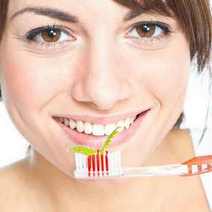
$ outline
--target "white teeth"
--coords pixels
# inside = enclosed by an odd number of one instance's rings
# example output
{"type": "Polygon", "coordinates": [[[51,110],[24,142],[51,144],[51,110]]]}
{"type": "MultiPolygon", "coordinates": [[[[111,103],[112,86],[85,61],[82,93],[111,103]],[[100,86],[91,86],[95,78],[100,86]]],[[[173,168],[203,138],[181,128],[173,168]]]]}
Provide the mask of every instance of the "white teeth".
{"type": "Polygon", "coordinates": [[[121,128],[117,130],[120,132],[123,130],[124,130],[125,125],[125,121],[123,120],[119,121],[116,125],[116,127],[120,127],[121,128]]]}
{"type": "Polygon", "coordinates": [[[77,121],[77,131],[82,132],[84,131],[84,125],[82,121],[77,121]]]}
{"type": "Polygon", "coordinates": [[[116,123],[104,125],[96,124],[88,123],[90,122],[75,121],[71,119],[66,118],[62,118],[58,119],[66,126],[69,127],[74,130],[74,129],[79,132],[82,133],[82,132],[86,134],[92,134],[96,136],[101,136],[110,135],[114,129],[115,130],[118,126],[119,128],[119,132],[123,131],[124,129],[128,129],[130,126],[134,121],[136,117],[132,117],[124,120],[121,120],[116,123]]]}
{"type": "Polygon", "coordinates": [[[69,122],[71,129],[77,128],[76,127],[76,122],[70,119],[70,124],[69,122]]]}
{"type": "Polygon", "coordinates": [[[125,121],[125,127],[128,129],[132,123],[133,123],[135,118],[127,118],[125,121]]]}
{"type": "Polygon", "coordinates": [[[101,125],[94,124],[92,130],[93,135],[100,136],[104,136],[105,132],[104,127],[105,126],[101,125]]]}
{"type": "Polygon", "coordinates": [[[67,119],[65,119],[64,122],[65,126],[69,127],[70,126],[69,123],[70,121],[67,119]]]}
{"type": "Polygon", "coordinates": [[[108,124],[110,125],[106,125],[105,128],[105,133],[106,135],[110,135],[112,132],[112,131],[116,129],[116,125],[114,124],[108,124]]]}
{"type": "Polygon", "coordinates": [[[87,134],[91,134],[92,132],[92,124],[91,124],[87,122],[85,122],[84,127],[84,132],[87,134]]]}

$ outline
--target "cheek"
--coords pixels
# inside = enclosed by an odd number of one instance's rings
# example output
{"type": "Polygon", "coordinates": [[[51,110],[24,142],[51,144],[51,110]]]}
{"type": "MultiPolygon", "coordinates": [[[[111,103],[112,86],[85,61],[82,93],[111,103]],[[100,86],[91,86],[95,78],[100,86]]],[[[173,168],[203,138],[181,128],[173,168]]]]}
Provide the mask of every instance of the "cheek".
{"type": "MultiPolygon", "coordinates": [[[[128,70],[133,70],[133,77],[131,73],[128,75],[132,77],[138,88],[138,90],[140,86],[140,92],[144,91],[146,95],[151,95],[155,99],[161,102],[161,104],[175,104],[175,101],[179,100],[179,101],[183,100],[186,92],[188,81],[189,74],[190,70],[190,55],[189,50],[186,45],[180,49],[173,47],[160,51],[144,52],[138,55],[134,54],[128,58],[134,58],[134,62],[128,61],[131,67],[127,67],[128,70]]],[[[127,58],[124,60],[127,61],[127,58]]]]}
{"type": "Polygon", "coordinates": [[[19,61],[17,61],[17,57],[16,60],[11,60],[7,61],[5,69],[5,77],[6,95],[6,99],[9,101],[13,101],[17,104],[16,105],[20,103],[23,107],[36,107],[38,103],[39,105],[39,100],[41,96],[41,93],[39,89],[46,90],[43,86],[44,85],[43,81],[45,81],[45,78],[40,78],[38,72],[41,71],[37,68],[33,67],[30,65],[30,61],[25,62],[24,63],[22,58],[21,57],[19,61]]]}
{"type": "Polygon", "coordinates": [[[64,68],[61,66],[62,62],[55,64],[55,60],[54,60],[32,57],[25,55],[18,54],[17,53],[18,57],[11,56],[6,58],[4,69],[4,73],[6,92],[6,101],[13,101],[17,105],[19,104],[25,108],[29,107],[31,110],[40,108],[57,93],[61,90],[63,90],[66,83],[70,79],[62,69],[64,68]]]}
{"type": "Polygon", "coordinates": [[[186,41],[183,36],[178,36],[175,42],[172,43],[171,47],[164,51],[159,52],[159,53],[152,61],[151,69],[150,73],[153,73],[154,77],[150,74],[148,76],[149,82],[155,96],[164,104],[170,104],[172,105],[178,102],[181,104],[185,96],[188,83],[188,79],[190,70],[190,52],[189,47],[186,41]]]}
{"type": "Polygon", "coordinates": [[[176,57],[172,57],[175,59],[170,60],[170,57],[168,62],[154,61],[152,66],[151,67],[150,73],[153,73],[147,75],[148,80],[147,81],[149,82],[147,86],[150,88],[155,97],[157,97],[157,98],[165,103],[170,103],[177,98],[178,99],[183,99],[185,94],[187,86],[189,73],[189,61],[184,58],[178,56],[178,58],[176,57]]]}

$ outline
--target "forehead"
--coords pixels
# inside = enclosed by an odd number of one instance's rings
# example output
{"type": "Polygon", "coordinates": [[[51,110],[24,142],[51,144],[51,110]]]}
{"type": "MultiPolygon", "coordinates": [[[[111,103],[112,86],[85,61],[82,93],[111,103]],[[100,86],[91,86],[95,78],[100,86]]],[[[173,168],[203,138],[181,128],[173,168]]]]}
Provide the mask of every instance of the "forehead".
{"type": "Polygon", "coordinates": [[[23,8],[24,7],[30,7],[35,6],[40,7],[38,6],[45,7],[52,7],[65,10],[69,10],[77,12],[83,10],[83,9],[87,9],[87,13],[91,12],[93,11],[89,9],[97,10],[101,12],[106,10],[106,11],[110,9],[111,10],[114,8],[118,9],[127,10],[128,8],[121,6],[116,1],[110,0],[100,0],[102,1],[96,0],[58,0],[31,0],[9,0],[9,10],[10,12],[14,12],[23,8]]]}
{"type": "MultiPolygon", "coordinates": [[[[160,0],[158,0],[158,4],[154,3],[147,3],[146,4],[144,0],[141,4],[132,4],[137,7],[129,7],[133,2],[132,0],[126,1],[114,0],[85,0],[87,1],[81,0],[39,0],[35,2],[34,0],[10,0],[9,11],[9,19],[20,12],[22,13],[27,7],[27,13],[24,12],[24,14],[32,15],[33,13],[39,15],[47,14],[51,17],[52,16],[48,14],[53,14],[57,13],[57,16],[73,16],[76,21],[75,23],[85,24],[87,23],[92,25],[95,24],[104,25],[104,23],[109,23],[114,24],[128,21],[138,16],[143,14],[147,15],[148,14],[153,15],[157,17],[164,18],[176,27],[178,26],[177,20],[173,17],[171,17],[165,13],[158,11],[157,4],[161,9],[161,2],[159,5],[160,0]],[[41,9],[42,11],[38,11],[37,9],[41,9]],[[34,9],[34,8],[36,8],[36,13],[34,9]]],[[[26,20],[30,20],[31,15],[28,19],[26,20]]]]}
{"type": "Polygon", "coordinates": [[[164,0],[151,0],[153,1],[145,0],[91,0],[59,0],[61,1],[55,0],[35,0],[37,1],[31,0],[9,0],[9,12],[10,14],[25,7],[39,6],[44,7],[52,7],[65,10],[70,10],[76,12],[74,13],[80,12],[84,9],[86,9],[86,14],[88,14],[93,13],[95,16],[94,11],[98,11],[102,14],[107,12],[108,11],[110,12],[115,11],[116,13],[125,11],[126,10],[139,10],[144,9],[142,10],[146,12],[151,10],[153,12],[160,13],[165,10],[165,16],[172,16],[169,12],[168,6],[164,0]],[[161,11],[158,11],[159,7],[161,11]]]}
{"type": "Polygon", "coordinates": [[[92,21],[94,20],[95,22],[106,18],[109,19],[109,16],[111,20],[115,18],[121,17],[125,13],[131,9],[128,8],[123,6],[112,0],[100,0],[102,1],[96,0],[58,0],[35,0],[37,1],[31,0],[10,0],[8,12],[8,16],[9,18],[15,14],[16,12],[28,7],[32,8],[34,7],[39,8],[51,8],[56,9],[59,11],[64,11],[64,12],[72,14],[76,16],[79,16],[83,23],[84,22],[89,21],[88,17],[92,21]]]}

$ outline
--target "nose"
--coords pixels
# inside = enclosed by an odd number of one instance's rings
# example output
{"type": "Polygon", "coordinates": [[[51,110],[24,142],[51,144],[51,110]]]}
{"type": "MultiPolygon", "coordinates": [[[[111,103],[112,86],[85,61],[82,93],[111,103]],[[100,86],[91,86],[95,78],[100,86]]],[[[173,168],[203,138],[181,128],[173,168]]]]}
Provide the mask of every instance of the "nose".
{"type": "Polygon", "coordinates": [[[114,50],[108,45],[105,42],[101,41],[98,46],[97,44],[89,47],[89,50],[87,50],[86,57],[84,64],[81,64],[81,71],[83,74],[77,79],[72,87],[72,96],[76,101],[93,105],[97,110],[110,110],[117,105],[122,101],[127,100],[130,96],[130,85],[128,80],[121,67],[124,68],[116,58],[116,54],[114,50]]]}

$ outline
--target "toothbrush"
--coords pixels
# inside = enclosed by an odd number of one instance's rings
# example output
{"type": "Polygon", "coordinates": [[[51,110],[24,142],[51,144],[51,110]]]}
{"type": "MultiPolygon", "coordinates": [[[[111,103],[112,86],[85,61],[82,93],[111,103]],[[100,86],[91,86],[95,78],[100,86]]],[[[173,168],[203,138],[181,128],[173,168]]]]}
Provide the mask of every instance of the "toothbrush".
{"type": "Polygon", "coordinates": [[[99,152],[94,155],[86,156],[82,154],[75,153],[76,168],[74,172],[74,176],[79,179],[104,179],[118,177],[131,177],[154,176],[192,176],[210,172],[212,171],[212,155],[202,156],[195,157],[191,159],[180,164],[172,164],[156,166],[131,167],[121,168],[121,155],[120,151],[114,152],[107,152],[103,154],[99,152]]]}
{"type": "Polygon", "coordinates": [[[195,157],[191,159],[180,164],[172,164],[156,166],[132,167],[121,167],[121,155],[120,151],[112,152],[108,150],[114,136],[118,134],[120,128],[116,128],[107,138],[100,149],[95,150],[91,148],[83,146],[77,146],[72,149],[74,152],[76,168],[74,172],[74,177],[78,179],[112,179],[118,177],[131,177],[154,176],[189,176],[198,175],[212,171],[212,155],[201,156],[195,157]]]}

